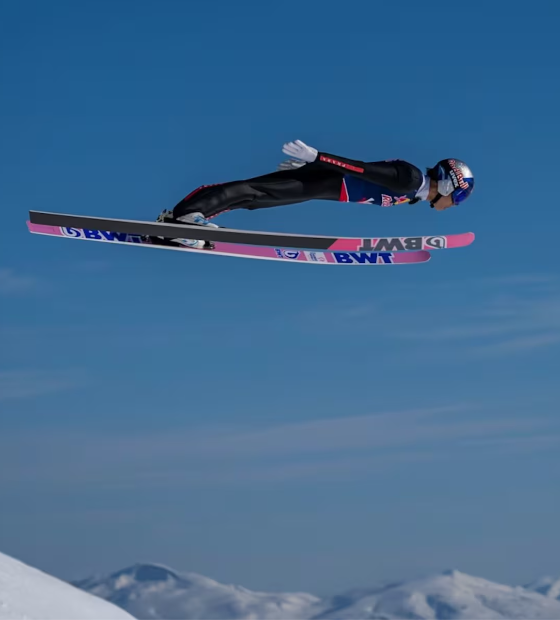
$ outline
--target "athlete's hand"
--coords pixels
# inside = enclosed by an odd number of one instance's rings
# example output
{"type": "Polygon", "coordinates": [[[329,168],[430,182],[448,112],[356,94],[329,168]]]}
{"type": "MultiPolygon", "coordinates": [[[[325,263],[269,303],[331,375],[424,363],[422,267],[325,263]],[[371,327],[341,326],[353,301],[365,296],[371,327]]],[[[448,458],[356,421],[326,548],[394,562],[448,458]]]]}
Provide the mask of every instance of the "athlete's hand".
{"type": "Polygon", "coordinates": [[[303,161],[301,161],[294,159],[290,159],[282,162],[278,165],[278,170],[295,170],[307,164],[303,161]]]}
{"type": "Polygon", "coordinates": [[[308,163],[314,162],[317,158],[318,152],[316,149],[307,145],[303,142],[299,140],[295,140],[297,141],[285,143],[282,150],[285,154],[308,163]]]}

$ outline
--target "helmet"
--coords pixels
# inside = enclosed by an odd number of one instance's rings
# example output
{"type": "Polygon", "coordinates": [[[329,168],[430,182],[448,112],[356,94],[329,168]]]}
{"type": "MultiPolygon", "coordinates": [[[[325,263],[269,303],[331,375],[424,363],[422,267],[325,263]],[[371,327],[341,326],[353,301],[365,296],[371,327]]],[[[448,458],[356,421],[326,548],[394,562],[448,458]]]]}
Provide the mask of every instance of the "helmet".
{"type": "Polygon", "coordinates": [[[474,188],[474,176],[471,170],[463,161],[456,159],[446,159],[440,161],[432,168],[428,172],[428,176],[432,179],[438,182],[438,193],[431,203],[432,207],[440,197],[452,195],[453,205],[458,205],[469,197],[474,188]]]}

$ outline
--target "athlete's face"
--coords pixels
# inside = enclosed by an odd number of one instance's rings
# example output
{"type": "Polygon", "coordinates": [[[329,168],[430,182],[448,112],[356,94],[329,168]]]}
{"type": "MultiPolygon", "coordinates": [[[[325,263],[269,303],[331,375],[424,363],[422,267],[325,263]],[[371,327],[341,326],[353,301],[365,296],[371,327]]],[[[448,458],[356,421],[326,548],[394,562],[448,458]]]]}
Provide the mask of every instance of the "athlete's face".
{"type": "MultiPolygon", "coordinates": [[[[454,206],[452,196],[441,196],[434,204],[434,208],[439,211],[442,211],[454,206]]],[[[431,179],[430,186],[430,191],[427,199],[431,202],[438,194],[438,189],[437,182],[431,179]]]]}
{"type": "Polygon", "coordinates": [[[453,200],[452,196],[442,196],[438,201],[434,203],[434,207],[436,210],[441,211],[445,210],[453,206],[453,200]]]}

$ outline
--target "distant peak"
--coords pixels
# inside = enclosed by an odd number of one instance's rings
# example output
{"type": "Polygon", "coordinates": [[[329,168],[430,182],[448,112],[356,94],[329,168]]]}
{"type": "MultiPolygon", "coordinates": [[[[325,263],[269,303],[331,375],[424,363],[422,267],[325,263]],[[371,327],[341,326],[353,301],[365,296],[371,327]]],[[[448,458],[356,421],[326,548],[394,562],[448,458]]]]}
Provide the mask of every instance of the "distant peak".
{"type": "Polygon", "coordinates": [[[178,576],[174,571],[163,565],[153,564],[136,564],[120,572],[119,576],[126,575],[138,582],[160,582],[167,581],[170,579],[177,580],[178,576]]]}
{"type": "Polygon", "coordinates": [[[447,569],[442,572],[442,575],[451,577],[455,579],[460,577],[464,574],[455,569],[447,569]]]}

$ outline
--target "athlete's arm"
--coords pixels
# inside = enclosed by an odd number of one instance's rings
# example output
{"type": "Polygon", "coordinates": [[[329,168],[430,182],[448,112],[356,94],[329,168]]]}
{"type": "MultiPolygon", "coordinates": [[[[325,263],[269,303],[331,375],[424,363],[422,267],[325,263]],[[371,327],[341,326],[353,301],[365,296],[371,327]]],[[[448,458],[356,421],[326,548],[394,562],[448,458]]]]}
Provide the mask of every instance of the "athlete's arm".
{"type": "Polygon", "coordinates": [[[397,193],[409,193],[419,189],[423,182],[423,174],[417,167],[403,160],[368,162],[364,162],[334,155],[327,153],[319,152],[315,161],[318,165],[363,179],[367,181],[387,188],[397,193]]]}
{"type": "Polygon", "coordinates": [[[402,160],[371,162],[363,162],[342,157],[319,151],[299,140],[284,144],[283,152],[297,159],[307,163],[327,168],[342,174],[348,174],[387,188],[398,193],[408,193],[418,190],[423,182],[423,173],[415,166],[402,160]]]}

